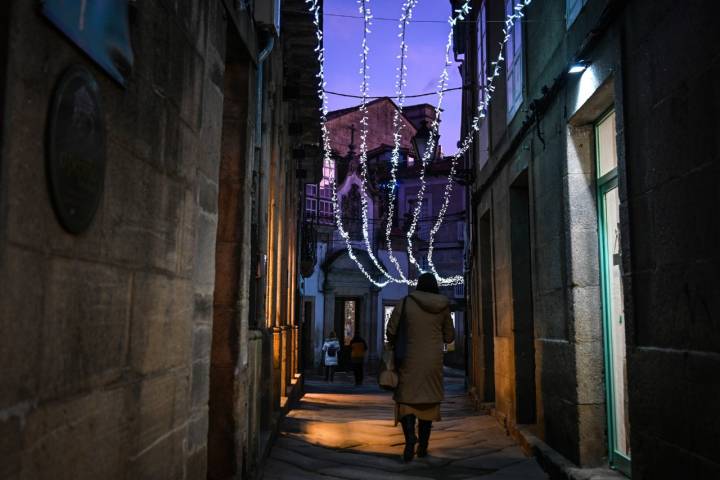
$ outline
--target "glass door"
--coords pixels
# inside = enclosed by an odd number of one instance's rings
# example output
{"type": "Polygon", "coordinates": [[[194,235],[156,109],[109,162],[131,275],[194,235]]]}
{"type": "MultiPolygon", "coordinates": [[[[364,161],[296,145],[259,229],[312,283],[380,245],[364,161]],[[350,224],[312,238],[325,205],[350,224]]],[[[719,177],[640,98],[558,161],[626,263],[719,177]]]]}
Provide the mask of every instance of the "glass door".
{"type": "Polygon", "coordinates": [[[631,454],[629,441],[630,429],[628,410],[625,324],[621,262],[621,233],[619,217],[619,207],[615,113],[611,111],[602,118],[596,125],[595,131],[596,145],[601,274],[606,380],[606,387],[608,418],[609,457],[611,466],[629,475],[631,454]]]}

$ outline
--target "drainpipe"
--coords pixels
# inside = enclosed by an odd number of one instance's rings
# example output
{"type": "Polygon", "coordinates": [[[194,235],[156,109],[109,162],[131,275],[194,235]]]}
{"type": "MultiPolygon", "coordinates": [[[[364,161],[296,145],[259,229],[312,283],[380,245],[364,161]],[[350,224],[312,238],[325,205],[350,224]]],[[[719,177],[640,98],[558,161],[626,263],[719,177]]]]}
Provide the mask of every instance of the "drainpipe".
{"type": "MultiPolygon", "coordinates": [[[[256,203],[253,212],[255,219],[255,228],[251,235],[253,237],[248,250],[244,244],[244,251],[251,251],[251,266],[248,270],[252,271],[250,282],[254,282],[255,288],[251,311],[252,318],[251,322],[257,327],[262,327],[262,320],[265,316],[266,306],[262,300],[265,296],[266,273],[264,270],[267,264],[267,225],[263,229],[261,216],[267,203],[267,189],[264,180],[269,167],[268,162],[263,156],[262,132],[264,81],[264,64],[275,45],[275,38],[271,36],[257,58],[256,85],[256,113],[254,147],[254,167],[252,173],[252,184],[248,191],[254,190],[256,203]]],[[[248,205],[252,205],[252,198],[248,198],[248,205]]]]}
{"type": "Polygon", "coordinates": [[[274,47],[275,41],[275,37],[270,37],[266,46],[258,55],[256,81],[256,136],[255,140],[256,148],[261,151],[262,149],[262,135],[261,126],[263,110],[263,90],[264,68],[264,63],[274,47]]]}

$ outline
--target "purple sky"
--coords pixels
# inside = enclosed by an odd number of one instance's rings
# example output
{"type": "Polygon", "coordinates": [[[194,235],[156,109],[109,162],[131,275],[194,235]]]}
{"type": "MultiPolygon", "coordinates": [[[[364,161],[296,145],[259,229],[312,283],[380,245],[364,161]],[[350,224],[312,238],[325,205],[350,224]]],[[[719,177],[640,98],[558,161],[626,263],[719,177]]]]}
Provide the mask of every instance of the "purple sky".
{"type": "MultiPolygon", "coordinates": [[[[445,47],[449,30],[447,19],[451,12],[450,2],[446,0],[420,0],[414,10],[413,20],[438,20],[444,23],[411,23],[407,32],[408,56],[408,84],[404,92],[408,95],[435,91],[444,63],[445,47]]],[[[362,19],[324,15],[327,90],[360,95],[360,49],[362,37],[362,19]]],[[[370,53],[370,96],[394,96],[396,68],[399,64],[397,57],[400,48],[398,22],[374,19],[369,39],[370,53]]],[[[460,125],[461,101],[460,90],[444,94],[440,142],[445,155],[456,152],[460,125]]],[[[403,0],[376,0],[369,3],[373,16],[396,19],[400,18],[403,0]]],[[[355,0],[324,0],[324,9],[327,14],[335,14],[359,16],[358,6],[355,0]]],[[[334,110],[359,104],[361,100],[329,95],[329,108],[334,110]]],[[[450,77],[448,88],[457,87],[462,84],[456,63],[449,68],[450,77]]],[[[437,105],[437,95],[405,100],[407,105],[422,103],[437,105]]],[[[373,127],[370,123],[370,133],[373,127]]]]}

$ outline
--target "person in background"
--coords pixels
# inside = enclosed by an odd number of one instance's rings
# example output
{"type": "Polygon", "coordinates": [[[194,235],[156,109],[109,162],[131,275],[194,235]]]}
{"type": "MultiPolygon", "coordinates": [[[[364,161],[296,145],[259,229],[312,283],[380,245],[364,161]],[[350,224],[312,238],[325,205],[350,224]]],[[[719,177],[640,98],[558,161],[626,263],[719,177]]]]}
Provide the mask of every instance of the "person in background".
{"type": "Polygon", "coordinates": [[[418,457],[426,457],[432,422],[440,420],[440,404],[444,397],[443,384],[443,344],[454,341],[455,334],[450,312],[450,303],[448,298],[440,294],[435,276],[429,272],[419,276],[416,290],[402,301],[394,310],[388,323],[386,333],[388,341],[395,347],[395,351],[404,350],[404,357],[397,366],[399,381],[393,397],[396,403],[395,414],[395,421],[401,423],[405,439],[403,458],[405,462],[411,461],[415,454],[415,443],[419,441],[417,452],[418,457]],[[415,434],[415,419],[419,420],[418,435],[415,434]]]}
{"type": "Polygon", "coordinates": [[[335,370],[338,364],[338,360],[340,353],[340,344],[334,331],[331,331],[328,337],[324,342],[322,349],[324,355],[325,375],[325,381],[334,382],[334,376],[335,370]]]}
{"type": "Polygon", "coordinates": [[[362,385],[363,379],[363,372],[365,355],[368,348],[365,341],[357,331],[350,342],[351,354],[351,361],[355,379],[355,385],[357,386],[362,385]]]}

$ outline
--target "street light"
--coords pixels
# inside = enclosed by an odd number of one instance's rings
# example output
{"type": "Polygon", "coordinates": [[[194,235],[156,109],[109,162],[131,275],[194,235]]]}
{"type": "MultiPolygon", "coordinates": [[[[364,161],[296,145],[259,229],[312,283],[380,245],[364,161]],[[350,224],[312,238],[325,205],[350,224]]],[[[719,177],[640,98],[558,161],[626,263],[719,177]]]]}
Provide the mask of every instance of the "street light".
{"type": "MultiPolygon", "coordinates": [[[[420,128],[417,130],[416,134],[412,139],[412,143],[418,158],[422,161],[427,150],[431,135],[431,131],[428,127],[426,120],[422,120],[420,128]]],[[[430,161],[434,160],[437,155],[440,135],[436,135],[434,151],[429,158],[430,161]]]]}

